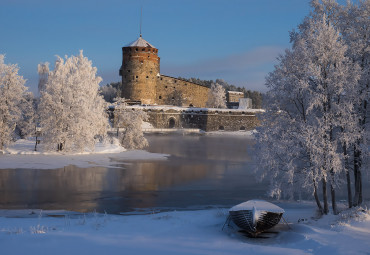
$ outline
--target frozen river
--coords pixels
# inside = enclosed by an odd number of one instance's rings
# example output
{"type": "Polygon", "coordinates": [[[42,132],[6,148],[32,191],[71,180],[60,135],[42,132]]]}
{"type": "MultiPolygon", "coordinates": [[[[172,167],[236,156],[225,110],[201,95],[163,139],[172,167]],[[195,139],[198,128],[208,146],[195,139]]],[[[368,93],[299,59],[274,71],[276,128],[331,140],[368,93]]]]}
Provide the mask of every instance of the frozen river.
{"type": "Polygon", "coordinates": [[[145,209],[154,210],[203,208],[214,205],[228,206],[252,198],[263,198],[266,192],[266,184],[256,183],[252,170],[254,166],[252,158],[253,152],[253,139],[243,136],[201,136],[152,135],[147,136],[150,146],[147,151],[168,154],[172,155],[165,161],[148,161],[122,162],[121,168],[105,168],[101,167],[81,168],[70,166],[55,170],[13,169],[0,171],[0,208],[27,208],[62,209],[80,211],[94,211],[116,213],[145,209]]]}
{"type": "Polygon", "coordinates": [[[201,136],[152,135],[147,136],[150,146],[147,151],[172,155],[166,161],[153,160],[128,162],[115,158],[114,160],[120,163],[118,168],[95,167],[91,168],[78,168],[74,166],[70,166],[55,170],[13,169],[0,171],[0,209],[10,208],[49,209],[62,209],[75,211],[88,212],[95,210],[99,212],[115,213],[141,211],[176,209],[180,210],[189,209],[206,208],[210,206],[231,206],[253,198],[266,198],[268,186],[266,182],[258,183],[253,172],[255,165],[253,158],[254,152],[253,146],[254,142],[249,136],[201,136]]]}

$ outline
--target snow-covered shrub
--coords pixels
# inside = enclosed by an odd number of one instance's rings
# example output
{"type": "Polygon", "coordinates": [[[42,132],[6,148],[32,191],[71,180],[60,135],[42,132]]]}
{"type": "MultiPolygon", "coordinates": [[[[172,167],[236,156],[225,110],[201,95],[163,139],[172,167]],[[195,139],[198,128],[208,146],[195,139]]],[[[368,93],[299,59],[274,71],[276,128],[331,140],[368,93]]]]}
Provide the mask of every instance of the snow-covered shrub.
{"type": "Polygon", "coordinates": [[[44,226],[42,226],[39,224],[36,226],[31,226],[30,229],[30,233],[33,234],[45,234],[48,230],[48,228],[44,226]]]}
{"type": "Polygon", "coordinates": [[[108,123],[106,111],[106,104],[102,97],[98,94],[99,85],[101,78],[96,75],[97,69],[92,66],[92,62],[85,57],[81,51],[79,55],[68,57],[64,60],[58,56],[55,65],[55,69],[49,72],[47,81],[41,95],[39,107],[40,125],[42,129],[43,142],[46,149],[62,151],[83,151],[87,149],[93,150],[97,136],[105,136],[108,123]]]}
{"type": "Polygon", "coordinates": [[[148,114],[142,110],[133,108],[128,108],[124,102],[124,99],[120,99],[120,100],[116,102],[115,106],[114,115],[114,122],[115,127],[124,128],[124,131],[120,135],[119,139],[122,146],[127,149],[143,149],[149,145],[147,140],[144,136],[142,129],[143,120],[144,121],[148,120],[148,114]]]}

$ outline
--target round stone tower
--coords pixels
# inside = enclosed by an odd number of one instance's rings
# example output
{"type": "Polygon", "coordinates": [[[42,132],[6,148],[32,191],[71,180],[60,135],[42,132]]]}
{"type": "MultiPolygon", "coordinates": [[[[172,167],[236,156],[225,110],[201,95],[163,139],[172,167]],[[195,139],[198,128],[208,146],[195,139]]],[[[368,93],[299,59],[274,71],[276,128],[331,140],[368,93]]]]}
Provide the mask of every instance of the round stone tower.
{"type": "Polygon", "coordinates": [[[156,87],[157,75],[160,71],[160,59],[158,56],[158,50],[152,45],[145,40],[140,36],[138,39],[122,48],[122,64],[119,73],[122,78],[122,86],[121,90],[122,92],[121,96],[127,100],[141,102],[141,104],[154,104],[156,97],[156,87]]]}

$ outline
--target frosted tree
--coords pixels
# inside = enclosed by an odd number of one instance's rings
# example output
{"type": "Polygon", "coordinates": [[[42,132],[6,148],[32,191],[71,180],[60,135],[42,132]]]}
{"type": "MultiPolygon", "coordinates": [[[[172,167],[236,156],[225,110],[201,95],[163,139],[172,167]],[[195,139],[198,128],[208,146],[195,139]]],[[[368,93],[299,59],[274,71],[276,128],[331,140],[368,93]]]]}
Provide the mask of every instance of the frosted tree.
{"type": "Polygon", "coordinates": [[[143,149],[149,145],[147,140],[144,136],[142,129],[142,122],[148,120],[148,116],[146,112],[145,112],[140,109],[134,109],[128,108],[124,100],[119,98],[115,104],[114,117],[114,124],[116,127],[125,128],[119,138],[121,144],[124,148],[131,149],[143,149]]]}
{"type": "Polygon", "coordinates": [[[68,151],[83,151],[87,149],[93,150],[97,137],[105,136],[108,123],[106,111],[106,104],[102,97],[98,94],[99,85],[101,78],[96,75],[97,71],[96,67],[92,67],[92,62],[85,57],[82,52],[77,56],[66,57],[65,60],[59,57],[57,58],[54,70],[49,72],[47,82],[44,89],[41,93],[39,108],[40,128],[41,126],[44,145],[48,150],[68,151]]]}
{"type": "Polygon", "coordinates": [[[208,96],[208,100],[206,104],[207,107],[214,108],[226,108],[226,99],[225,90],[220,84],[216,83],[212,83],[211,86],[211,88],[208,96]]]}
{"type": "Polygon", "coordinates": [[[370,81],[370,49],[370,0],[364,0],[366,1],[361,1],[356,5],[349,2],[347,6],[341,9],[338,25],[342,33],[344,39],[348,46],[348,56],[360,66],[360,79],[356,87],[356,96],[359,100],[355,105],[355,109],[359,116],[357,124],[358,124],[360,134],[353,148],[353,166],[355,181],[355,188],[354,205],[358,205],[362,203],[362,171],[366,169],[366,166],[364,166],[363,161],[370,156],[368,148],[370,126],[369,128],[369,117],[370,81]]]}
{"type": "MultiPolygon", "coordinates": [[[[270,89],[269,94],[277,101],[269,107],[264,124],[267,126],[261,130],[260,141],[266,154],[261,163],[268,167],[273,166],[272,171],[269,175],[276,194],[282,191],[281,185],[286,183],[311,188],[319,208],[323,213],[328,213],[327,188],[327,183],[330,183],[330,192],[332,200],[333,214],[337,213],[335,190],[341,183],[340,175],[344,172],[343,155],[340,140],[342,128],[352,126],[357,117],[353,109],[356,98],[352,96],[358,77],[357,66],[344,55],[347,49],[338,33],[325,16],[307,18],[304,24],[299,27],[299,31],[292,34],[293,44],[293,49],[280,58],[280,63],[268,77],[267,84],[270,89]],[[320,180],[322,184],[324,205],[323,209],[317,195],[317,184],[320,180]]],[[[347,143],[353,143],[355,136],[347,136],[347,143]]]]}
{"type": "Polygon", "coordinates": [[[35,134],[37,118],[36,111],[36,101],[32,93],[28,92],[23,95],[23,96],[20,102],[19,103],[19,108],[21,112],[21,115],[19,120],[17,124],[16,130],[18,131],[19,136],[23,139],[27,137],[31,136],[35,134]]]}
{"type": "Polygon", "coordinates": [[[43,91],[47,82],[49,73],[49,63],[47,62],[43,63],[38,64],[38,71],[39,77],[38,90],[40,95],[41,95],[41,91],[43,91]]]}
{"type": "Polygon", "coordinates": [[[119,96],[119,92],[117,88],[116,88],[110,84],[107,84],[107,85],[100,87],[99,92],[103,97],[106,102],[113,103],[115,98],[118,96],[119,96]]]}
{"type": "Polygon", "coordinates": [[[25,81],[22,76],[18,74],[19,69],[17,65],[4,63],[4,55],[0,55],[0,150],[3,150],[5,146],[12,142],[12,136],[16,127],[17,123],[20,121],[22,113],[22,109],[20,108],[20,104],[24,98],[27,89],[24,85],[25,81]]]}
{"type": "Polygon", "coordinates": [[[340,31],[343,38],[348,47],[347,55],[352,61],[357,63],[360,67],[360,78],[353,92],[354,96],[359,100],[355,101],[354,109],[359,119],[353,124],[357,124],[355,131],[347,130],[349,134],[353,134],[357,131],[359,135],[354,145],[350,146],[343,140],[343,148],[346,152],[346,164],[348,169],[347,173],[348,201],[350,207],[352,204],[351,197],[351,188],[349,174],[350,169],[349,165],[349,161],[353,161],[353,167],[355,186],[354,206],[362,203],[362,173],[367,167],[363,163],[364,159],[369,157],[368,143],[369,135],[369,115],[370,73],[370,56],[369,52],[370,42],[369,38],[370,24],[369,15],[370,17],[370,1],[366,0],[360,1],[356,4],[352,3],[348,1],[346,6],[342,6],[333,0],[314,0],[310,3],[314,9],[313,15],[321,15],[325,14],[335,27],[340,31]]]}

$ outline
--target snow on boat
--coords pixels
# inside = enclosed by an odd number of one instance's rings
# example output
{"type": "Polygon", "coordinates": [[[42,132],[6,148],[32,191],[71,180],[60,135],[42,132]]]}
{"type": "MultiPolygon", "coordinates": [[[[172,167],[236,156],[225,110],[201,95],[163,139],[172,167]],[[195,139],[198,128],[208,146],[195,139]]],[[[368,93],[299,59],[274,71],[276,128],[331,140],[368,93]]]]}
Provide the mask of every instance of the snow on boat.
{"type": "Polygon", "coordinates": [[[262,232],[266,231],[279,223],[284,211],[283,209],[271,203],[267,202],[263,200],[250,200],[240,204],[233,207],[229,210],[229,216],[236,225],[240,228],[246,231],[253,236],[255,236],[262,232]]]}

